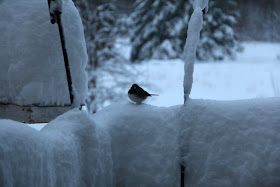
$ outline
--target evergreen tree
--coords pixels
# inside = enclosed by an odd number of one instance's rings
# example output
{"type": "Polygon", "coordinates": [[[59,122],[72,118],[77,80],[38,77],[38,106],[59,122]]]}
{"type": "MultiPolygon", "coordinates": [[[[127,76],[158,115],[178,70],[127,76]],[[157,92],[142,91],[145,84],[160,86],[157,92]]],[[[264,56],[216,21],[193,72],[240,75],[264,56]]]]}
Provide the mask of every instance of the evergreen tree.
{"type": "Polygon", "coordinates": [[[87,48],[89,57],[89,65],[94,69],[102,65],[102,63],[112,59],[116,55],[114,50],[115,38],[114,40],[116,18],[114,14],[116,9],[113,1],[99,0],[95,1],[87,0],[76,0],[75,3],[77,6],[81,15],[87,44],[87,48]]]}
{"type": "Polygon", "coordinates": [[[233,28],[237,23],[237,18],[239,14],[237,10],[237,4],[235,0],[226,0],[228,1],[221,0],[209,1],[209,11],[204,17],[204,23],[203,28],[201,34],[201,40],[198,46],[197,57],[198,59],[203,61],[208,60],[222,60],[226,56],[233,57],[235,49],[238,45],[237,41],[238,37],[236,33],[234,32],[233,28]]]}
{"type": "Polygon", "coordinates": [[[88,73],[88,97],[86,103],[89,110],[92,114],[112,101],[116,101],[126,96],[123,91],[137,78],[138,71],[129,67],[127,59],[120,55],[115,47],[117,35],[119,32],[120,26],[119,16],[116,12],[115,0],[76,0],[75,3],[79,11],[82,18],[84,29],[87,46],[87,50],[89,58],[87,69],[88,73]]]}
{"type": "MultiPolygon", "coordinates": [[[[168,58],[178,58],[182,57],[182,53],[187,34],[187,26],[191,12],[193,11],[191,1],[183,0],[156,0],[152,1],[148,0],[136,0],[135,9],[131,16],[134,27],[132,38],[132,45],[131,60],[134,61],[155,58],[163,59],[168,58]]],[[[216,0],[209,3],[210,8],[208,13],[204,17],[204,27],[201,33],[201,39],[197,51],[197,58],[200,60],[222,60],[225,55],[233,56],[234,52],[234,48],[237,43],[237,35],[233,30],[238,14],[235,0],[230,0],[226,1],[220,0],[216,0]]]]}
{"type": "Polygon", "coordinates": [[[259,41],[280,42],[280,24],[279,13],[280,5],[279,0],[257,0],[259,1],[251,0],[237,0],[239,6],[241,16],[239,16],[237,29],[240,34],[240,39],[244,41],[259,41]]]}
{"type": "Polygon", "coordinates": [[[186,12],[187,7],[185,5],[182,0],[136,0],[135,4],[135,8],[131,16],[133,24],[132,39],[131,37],[132,45],[131,60],[134,61],[147,59],[154,58],[162,59],[169,58],[174,58],[178,57],[178,52],[182,51],[183,42],[180,38],[180,34],[179,34],[182,29],[186,29],[184,25],[186,20],[187,14],[182,15],[182,12],[186,12]]]}
{"type": "Polygon", "coordinates": [[[110,72],[110,75],[120,74],[120,68],[124,66],[122,66],[111,68],[124,61],[125,61],[116,50],[114,46],[115,44],[116,26],[117,18],[115,15],[116,8],[113,1],[107,0],[98,0],[94,1],[90,0],[76,0],[75,3],[81,15],[83,24],[87,47],[88,57],[88,64],[87,68],[88,74],[88,92],[87,105],[90,112],[96,112],[108,99],[112,99],[114,95],[114,91],[107,88],[103,83],[103,79],[102,74],[104,74],[104,71],[110,72]]]}

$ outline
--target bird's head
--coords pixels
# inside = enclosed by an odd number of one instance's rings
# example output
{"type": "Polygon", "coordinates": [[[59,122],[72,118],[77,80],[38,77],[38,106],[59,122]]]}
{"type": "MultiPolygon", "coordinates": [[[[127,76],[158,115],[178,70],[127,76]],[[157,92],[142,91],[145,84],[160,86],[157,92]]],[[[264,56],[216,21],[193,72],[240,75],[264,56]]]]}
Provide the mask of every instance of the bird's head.
{"type": "Polygon", "coordinates": [[[136,91],[140,88],[137,84],[133,84],[128,92],[130,94],[136,93],[134,92],[136,91]]]}

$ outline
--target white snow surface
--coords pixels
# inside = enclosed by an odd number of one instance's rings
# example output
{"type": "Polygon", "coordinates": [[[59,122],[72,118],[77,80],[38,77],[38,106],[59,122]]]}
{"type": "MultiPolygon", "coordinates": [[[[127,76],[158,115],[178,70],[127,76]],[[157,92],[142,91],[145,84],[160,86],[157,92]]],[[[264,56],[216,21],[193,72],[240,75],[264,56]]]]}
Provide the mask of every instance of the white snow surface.
{"type": "Polygon", "coordinates": [[[61,12],[62,12],[63,4],[63,0],[51,0],[50,3],[50,12],[54,14],[56,11],[61,12]]]}
{"type": "Polygon", "coordinates": [[[186,165],[186,182],[188,186],[280,186],[280,180],[280,98],[267,98],[235,101],[218,101],[189,99],[185,106],[163,107],[157,107],[145,104],[137,105],[130,102],[112,104],[92,116],[75,109],[64,114],[51,122],[39,132],[23,124],[7,120],[0,120],[0,186],[105,186],[159,186],[163,187],[180,186],[180,157],[186,165]]]}
{"type": "MultiPolygon", "coordinates": [[[[1,3],[0,10],[0,82],[1,86],[0,93],[0,103],[10,103],[22,105],[29,105],[33,104],[49,106],[50,105],[66,105],[70,104],[70,100],[63,57],[58,28],[57,24],[51,24],[47,1],[45,0],[6,0],[1,3]]],[[[64,0],[63,6],[62,21],[65,37],[73,85],[77,93],[76,103],[83,104],[87,90],[87,76],[85,70],[87,59],[87,55],[82,23],[79,14],[72,1],[68,0],[64,0]]]]}
{"type": "Polygon", "coordinates": [[[154,186],[165,187],[178,186],[179,176],[179,172],[178,168],[179,164],[178,139],[178,130],[173,122],[178,110],[178,107],[172,108],[156,107],[144,104],[138,105],[130,102],[128,103],[116,103],[105,108],[94,115],[94,119],[106,127],[109,131],[112,140],[111,144],[112,150],[114,180],[114,184],[119,187],[126,186],[154,186]]]}
{"type": "Polygon", "coordinates": [[[194,0],[193,4],[193,8],[195,9],[198,8],[202,10],[205,9],[206,13],[208,10],[208,4],[209,0],[194,0]]]}
{"type": "Polygon", "coordinates": [[[112,186],[112,166],[110,142],[110,137],[104,128],[96,124],[87,113],[76,110],[72,110],[57,118],[48,124],[40,131],[38,131],[21,123],[8,120],[0,120],[0,186],[7,187],[18,186],[43,187],[47,186],[51,187],[58,186],[72,187],[81,186],[112,186]]]}
{"type": "Polygon", "coordinates": [[[180,143],[187,168],[186,178],[187,186],[280,186],[280,112],[279,108],[280,98],[270,98],[268,99],[258,99],[234,101],[189,100],[186,106],[182,107],[178,119],[181,131],[181,135],[180,143]]]}
{"type": "MultiPolygon", "coordinates": [[[[238,53],[235,59],[226,59],[221,62],[209,61],[205,63],[203,62],[196,62],[194,66],[193,83],[190,98],[195,99],[229,100],[252,99],[257,98],[280,97],[280,43],[247,42],[247,43],[243,43],[244,50],[242,53],[238,53]]],[[[184,62],[178,58],[173,60],[152,60],[135,65],[135,68],[142,72],[140,77],[129,85],[127,85],[127,91],[133,83],[137,83],[147,91],[150,93],[154,93],[160,95],[157,97],[148,98],[145,103],[157,106],[170,106],[179,105],[184,102],[183,86],[182,84],[184,77],[184,62]]]]}
{"type": "Polygon", "coordinates": [[[156,107],[148,105],[135,105],[131,103],[118,103],[105,108],[94,115],[94,119],[106,126],[112,139],[111,145],[112,151],[114,177],[115,185],[120,186],[179,186],[179,159],[181,155],[187,167],[186,180],[188,186],[280,186],[280,119],[279,98],[269,98],[267,99],[258,99],[234,101],[188,100],[186,106],[164,107],[156,107]]]}

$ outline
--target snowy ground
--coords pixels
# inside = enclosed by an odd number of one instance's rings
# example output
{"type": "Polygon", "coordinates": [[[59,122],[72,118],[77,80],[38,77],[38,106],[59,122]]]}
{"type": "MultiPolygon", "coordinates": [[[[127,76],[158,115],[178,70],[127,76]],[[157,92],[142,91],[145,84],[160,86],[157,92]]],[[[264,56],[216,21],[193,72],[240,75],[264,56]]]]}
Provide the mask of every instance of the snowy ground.
{"type": "MultiPolygon", "coordinates": [[[[244,50],[242,53],[238,53],[235,60],[227,60],[220,62],[214,62],[196,63],[194,71],[194,81],[192,91],[190,97],[196,99],[234,100],[256,98],[262,98],[278,96],[277,91],[277,87],[279,93],[280,81],[280,44],[263,43],[257,42],[243,44],[244,50]],[[275,91],[273,88],[272,79],[275,80],[275,91]]],[[[164,61],[160,60],[152,60],[138,65],[137,69],[142,69],[144,73],[139,80],[138,84],[151,84],[156,86],[150,88],[146,88],[147,91],[158,94],[161,96],[148,99],[146,103],[157,106],[170,106],[184,103],[183,102],[183,87],[184,65],[181,60],[168,60],[164,61]]],[[[121,48],[124,54],[128,57],[129,50],[126,48],[121,48]]]]}

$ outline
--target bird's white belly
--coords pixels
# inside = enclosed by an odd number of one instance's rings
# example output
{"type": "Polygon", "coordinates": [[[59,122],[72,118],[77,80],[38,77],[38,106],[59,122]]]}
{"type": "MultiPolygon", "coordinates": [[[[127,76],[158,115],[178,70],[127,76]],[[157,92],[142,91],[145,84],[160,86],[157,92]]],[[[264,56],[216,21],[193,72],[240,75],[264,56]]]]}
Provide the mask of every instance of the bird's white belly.
{"type": "Polygon", "coordinates": [[[129,94],[128,92],[128,96],[130,99],[131,100],[134,102],[138,103],[136,104],[141,104],[145,99],[140,98],[137,96],[133,94],[129,94]]]}

